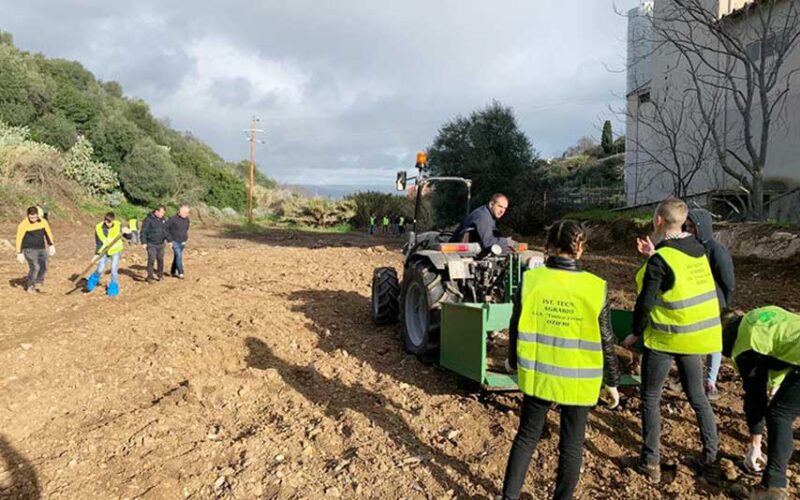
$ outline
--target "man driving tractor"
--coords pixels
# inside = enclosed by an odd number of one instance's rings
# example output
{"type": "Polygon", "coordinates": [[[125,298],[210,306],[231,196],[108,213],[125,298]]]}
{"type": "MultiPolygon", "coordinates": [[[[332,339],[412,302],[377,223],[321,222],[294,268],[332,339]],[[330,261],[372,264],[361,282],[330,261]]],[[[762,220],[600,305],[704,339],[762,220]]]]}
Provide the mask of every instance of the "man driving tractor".
{"type": "Polygon", "coordinates": [[[511,239],[495,236],[497,221],[502,218],[508,208],[509,204],[508,198],[504,194],[497,193],[492,196],[488,204],[479,207],[470,213],[453,234],[450,242],[462,242],[465,236],[468,235],[468,242],[476,242],[480,243],[482,250],[487,250],[496,244],[504,248],[508,247],[511,243],[511,239]]]}

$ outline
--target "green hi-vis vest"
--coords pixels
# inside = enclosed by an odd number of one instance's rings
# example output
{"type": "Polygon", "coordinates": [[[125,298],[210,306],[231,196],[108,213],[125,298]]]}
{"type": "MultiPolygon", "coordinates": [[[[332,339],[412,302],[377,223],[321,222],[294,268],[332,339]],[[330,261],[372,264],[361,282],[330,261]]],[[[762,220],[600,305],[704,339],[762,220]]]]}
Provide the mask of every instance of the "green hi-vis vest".
{"type": "MultiPolygon", "coordinates": [[[[741,322],[731,356],[735,364],[738,356],[744,352],[752,350],[760,354],[772,357],[800,368],[800,315],[794,314],[776,306],[768,306],[751,311],[744,316],[741,322]]],[[[780,371],[769,370],[769,385],[773,387],[779,386],[788,373],[795,369],[791,367],[780,371]]]]}
{"type": "Polygon", "coordinates": [[[400,216],[402,217],[399,218],[399,225],[401,225],[401,226],[405,224],[405,217],[400,216]]]}
{"type": "Polygon", "coordinates": [[[129,230],[133,232],[137,232],[138,230],[138,222],[136,218],[133,218],[128,221],[129,230]]]}
{"type": "MultiPolygon", "coordinates": [[[[674,248],[663,247],[655,251],[667,262],[675,277],[675,282],[671,290],[658,294],[656,304],[650,313],[649,324],[644,333],[644,343],[647,348],[663,352],[678,354],[708,354],[722,351],[722,335],[719,305],[713,276],[706,256],[692,257],[674,248]]],[[[641,292],[646,263],[638,272],[636,277],[637,293],[641,292]]]]}
{"type": "Polygon", "coordinates": [[[375,216],[371,216],[370,219],[370,225],[375,225],[376,223],[376,218],[375,216]]]}
{"type": "MultiPolygon", "coordinates": [[[[102,244],[102,246],[98,252],[99,255],[105,250],[108,244],[121,234],[121,226],[119,221],[114,221],[112,225],[108,230],[108,235],[104,234],[103,230],[104,222],[97,224],[96,229],[96,234],[99,240],[102,244]]],[[[107,254],[111,256],[120,252],[124,249],[124,245],[120,237],[110,248],[107,254]]]]}
{"type": "Polygon", "coordinates": [[[519,333],[517,341],[518,371],[518,386],[524,394],[560,404],[579,406],[593,406],[597,404],[602,383],[603,369],[603,358],[599,317],[606,302],[607,288],[605,281],[588,272],[575,272],[538,267],[525,272],[521,299],[522,309],[518,327],[519,333]]]}
{"type": "Polygon", "coordinates": [[[388,217],[383,217],[382,222],[384,226],[388,226],[390,221],[388,217]]]}

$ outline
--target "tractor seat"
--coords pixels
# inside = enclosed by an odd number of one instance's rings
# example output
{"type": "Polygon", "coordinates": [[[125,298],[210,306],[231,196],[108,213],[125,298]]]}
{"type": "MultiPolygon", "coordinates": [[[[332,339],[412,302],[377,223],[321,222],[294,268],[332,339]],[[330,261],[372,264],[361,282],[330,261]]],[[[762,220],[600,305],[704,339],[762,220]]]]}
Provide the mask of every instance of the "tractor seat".
{"type": "Polygon", "coordinates": [[[480,238],[477,231],[474,227],[471,227],[465,230],[460,239],[460,243],[480,243],[480,238]]]}

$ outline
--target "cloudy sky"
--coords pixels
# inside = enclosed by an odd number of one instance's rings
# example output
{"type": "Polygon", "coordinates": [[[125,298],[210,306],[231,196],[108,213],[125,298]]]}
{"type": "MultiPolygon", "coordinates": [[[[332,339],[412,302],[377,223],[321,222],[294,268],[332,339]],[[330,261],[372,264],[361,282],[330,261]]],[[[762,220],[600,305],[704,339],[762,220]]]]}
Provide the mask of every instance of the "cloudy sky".
{"type": "MultiPolygon", "coordinates": [[[[374,185],[392,182],[395,171],[412,167],[414,153],[431,142],[442,122],[497,100],[513,107],[521,125],[543,157],[558,155],[582,135],[598,135],[602,120],[615,118],[609,107],[620,108],[625,79],[618,71],[624,67],[626,23],[614,10],[614,0],[508,0],[496,3],[483,0],[294,0],[218,1],[0,0],[0,29],[12,32],[19,48],[80,61],[101,79],[121,82],[127,95],[145,99],[158,118],[168,118],[174,128],[193,131],[229,160],[240,160],[248,154],[243,132],[252,114],[260,117],[266,143],[258,148],[257,159],[263,171],[283,182],[314,185],[374,185]]],[[[638,0],[616,0],[617,9],[628,9],[638,0]]]]}

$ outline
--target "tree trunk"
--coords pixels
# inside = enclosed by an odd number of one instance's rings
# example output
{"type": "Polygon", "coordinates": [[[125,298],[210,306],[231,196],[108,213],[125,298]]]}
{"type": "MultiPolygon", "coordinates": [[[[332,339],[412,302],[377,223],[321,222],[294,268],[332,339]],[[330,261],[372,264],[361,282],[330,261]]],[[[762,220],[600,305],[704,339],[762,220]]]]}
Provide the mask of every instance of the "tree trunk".
{"type": "Polygon", "coordinates": [[[764,184],[762,171],[759,169],[752,175],[752,190],[751,194],[753,215],[757,220],[761,221],[765,220],[766,216],[764,212],[764,184]]]}

